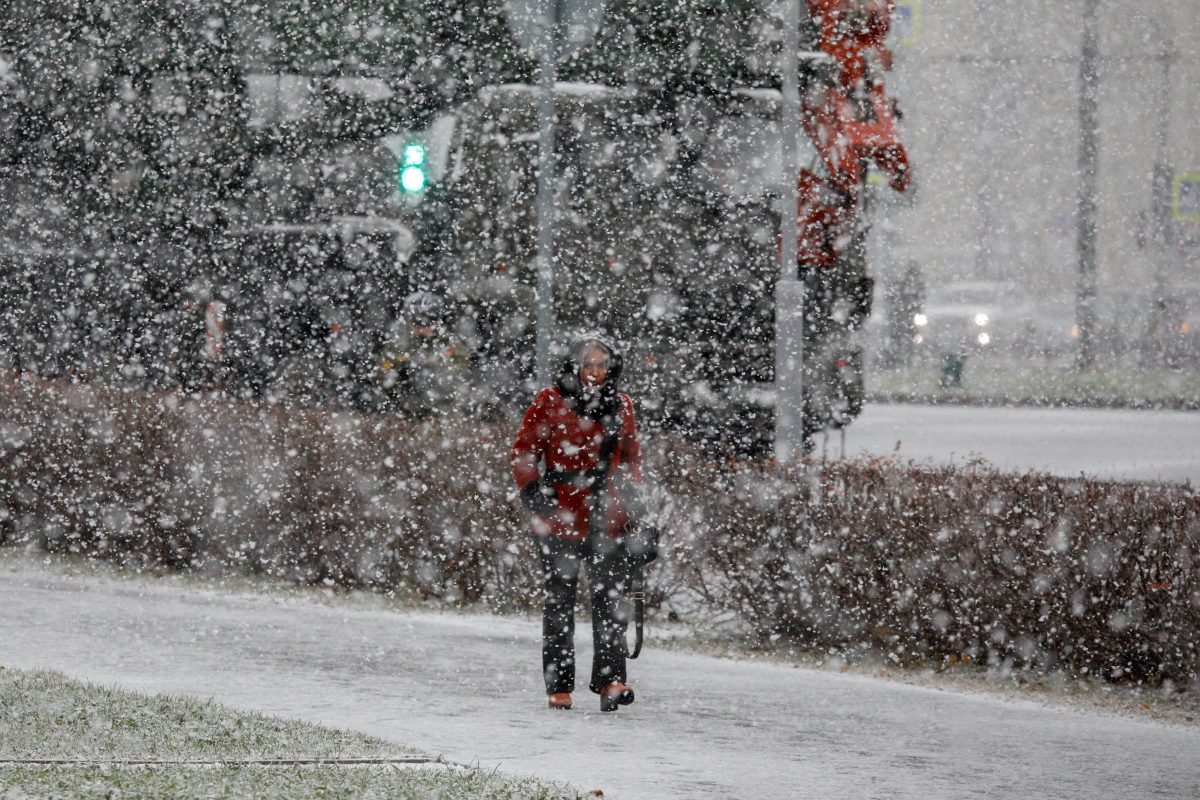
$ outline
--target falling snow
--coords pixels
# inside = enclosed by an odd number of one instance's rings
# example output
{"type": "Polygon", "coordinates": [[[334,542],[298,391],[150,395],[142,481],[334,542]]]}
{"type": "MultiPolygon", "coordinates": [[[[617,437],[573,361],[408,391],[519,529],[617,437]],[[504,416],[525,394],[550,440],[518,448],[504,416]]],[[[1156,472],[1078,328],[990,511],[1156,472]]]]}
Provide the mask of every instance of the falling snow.
{"type": "MultiPolygon", "coordinates": [[[[1200,15],[1189,2],[965,4],[939,0],[776,0],[560,3],[557,26],[531,16],[535,3],[464,0],[25,0],[0,18],[0,545],[211,579],[252,576],[501,615],[538,608],[543,596],[532,535],[506,460],[523,414],[581,331],[599,331],[618,344],[646,463],[644,530],[662,532],[662,558],[647,569],[649,622],[776,655],[1101,682],[1174,696],[1194,694],[1200,666],[1200,505],[1195,416],[1200,404],[1200,65],[1188,45],[1200,37],[1200,15]]],[[[649,655],[637,705],[676,704],[635,735],[645,752],[685,731],[663,756],[661,795],[746,796],[780,790],[762,776],[731,789],[724,774],[741,756],[833,790],[849,786],[792,763],[791,750],[737,750],[740,718],[751,742],[794,742],[817,762],[860,772],[866,762],[845,753],[881,748],[886,756],[866,770],[873,793],[896,768],[912,778],[910,796],[941,796],[982,768],[981,794],[1039,792],[1007,782],[1023,767],[1054,778],[1046,752],[1079,738],[1077,794],[1102,792],[1124,723],[952,700],[947,723],[930,699],[886,684],[713,664],[649,655]],[[975,713],[993,714],[1003,759],[956,732],[975,713]],[[805,703],[761,703],[779,685],[808,698],[830,728],[814,730],[805,703]],[[745,685],[697,697],[709,668],[745,685]],[[873,696],[842,720],[832,708],[858,691],[873,696]],[[711,715],[716,746],[680,707],[711,715]],[[1037,719],[1042,740],[1025,740],[1013,719],[1037,719]],[[929,735],[952,751],[896,746],[929,735]],[[959,770],[931,778],[930,758],[959,770]]],[[[384,681],[369,652],[337,668],[337,682],[376,681],[386,707],[454,693],[461,668],[448,641],[471,638],[472,658],[486,660],[486,624],[505,628],[505,689],[424,733],[462,757],[542,772],[536,758],[496,750],[513,719],[542,742],[534,622],[463,623],[468,632],[400,615],[394,621],[435,640],[417,683],[384,681]]],[[[9,663],[146,686],[215,693],[216,670],[190,669],[155,650],[155,667],[125,672],[115,645],[87,669],[41,639],[9,663]]],[[[386,723],[357,690],[321,699],[241,687],[228,700],[417,740],[421,730],[386,723]]],[[[1169,757],[1190,734],[1157,729],[1129,794],[1196,792],[1197,773],[1169,757]]],[[[238,658],[259,687],[289,678],[283,639],[239,623],[238,658]]],[[[130,610],[114,591],[91,632],[126,631],[130,610]]],[[[231,640],[199,630],[187,651],[202,662],[231,640]]],[[[205,602],[154,595],[192,627],[205,602]]],[[[355,618],[346,637],[383,636],[384,617],[355,618]]],[[[5,581],[20,603],[45,588],[25,576],[5,581]]],[[[253,601],[210,600],[236,619],[256,611],[253,601]]],[[[304,637],[333,634],[306,616],[304,637]]],[[[601,784],[602,763],[576,764],[601,784]]],[[[138,618],[158,638],[168,622],[138,618]]],[[[69,596],[56,577],[48,605],[69,596]]]]}

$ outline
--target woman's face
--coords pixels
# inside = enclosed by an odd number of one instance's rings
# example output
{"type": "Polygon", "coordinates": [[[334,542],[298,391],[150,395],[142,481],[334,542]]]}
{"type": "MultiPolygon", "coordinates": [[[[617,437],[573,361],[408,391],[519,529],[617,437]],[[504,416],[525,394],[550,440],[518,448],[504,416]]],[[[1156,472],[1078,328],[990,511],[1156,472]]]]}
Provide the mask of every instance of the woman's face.
{"type": "Polygon", "coordinates": [[[609,359],[607,351],[603,347],[594,346],[586,349],[581,368],[581,378],[584,386],[598,387],[605,382],[609,367],[609,359]]]}

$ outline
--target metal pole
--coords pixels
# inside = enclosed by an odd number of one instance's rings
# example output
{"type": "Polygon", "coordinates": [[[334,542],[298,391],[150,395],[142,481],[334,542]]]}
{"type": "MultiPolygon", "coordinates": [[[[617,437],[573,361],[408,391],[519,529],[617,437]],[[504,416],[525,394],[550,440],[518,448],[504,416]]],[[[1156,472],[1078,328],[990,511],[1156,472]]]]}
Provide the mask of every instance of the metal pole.
{"type": "Polygon", "coordinates": [[[539,143],[536,207],[537,226],[536,337],[536,379],[539,386],[548,385],[551,379],[550,348],[554,333],[554,290],[553,267],[554,234],[553,215],[554,187],[554,137],[555,103],[554,90],[559,32],[560,0],[545,0],[545,11],[540,39],[538,77],[539,91],[538,109],[539,143]]]}
{"type": "Polygon", "coordinates": [[[1172,169],[1168,161],[1168,148],[1170,109],[1170,78],[1172,57],[1166,35],[1159,21],[1155,18],[1154,23],[1162,44],[1162,51],[1160,55],[1162,71],[1159,96],[1159,114],[1157,138],[1156,157],[1152,178],[1152,196],[1151,211],[1153,238],[1156,247],[1155,300],[1160,310],[1167,299],[1171,252],[1172,248],[1170,220],[1172,169]]]}
{"type": "Polygon", "coordinates": [[[792,461],[797,443],[802,443],[804,422],[803,383],[803,313],[804,285],[799,279],[797,261],[798,143],[801,130],[798,75],[799,32],[801,8],[799,0],[788,0],[785,4],[780,62],[782,81],[782,97],[780,122],[783,180],[780,204],[781,267],[776,287],[775,418],[775,457],[780,464],[792,461]]]}
{"type": "Polygon", "coordinates": [[[1082,370],[1093,368],[1095,360],[1094,334],[1096,283],[1097,156],[1098,152],[1098,69],[1097,15],[1099,0],[1084,0],[1083,36],[1080,75],[1080,146],[1079,159],[1080,179],[1078,199],[1077,246],[1079,257],[1079,276],[1076,315],[1079,338],[1077,365],[1082,370]]]}

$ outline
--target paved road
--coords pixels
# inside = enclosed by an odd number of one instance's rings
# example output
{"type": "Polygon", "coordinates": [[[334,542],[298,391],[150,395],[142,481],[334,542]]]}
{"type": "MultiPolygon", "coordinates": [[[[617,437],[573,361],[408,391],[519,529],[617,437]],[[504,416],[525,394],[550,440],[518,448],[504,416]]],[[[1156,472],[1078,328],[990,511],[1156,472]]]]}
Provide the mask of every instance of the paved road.
{"type": "MultiPolygon", "coordinates": [[[[976,454],[1004,469],[1038,469],[1065,476],[1091,475],[1103,478],[1200,483],[1200,412],[1084,409],[1011,408],[870,404],[846,432],[846,453],[897,454],[904,458],[961,463],[976,454]]],[[[841,441],[835,433],[825,446],[828,454],[840,454],[841,441]]]]}
{"type": "Polygon", "coordinates": [[[537,622],[431,613],[397,613],[348,602],[328,604],[46,574],[28,565],[2,563],[0,572],[0,663],[10,667],[57,669],[75,677],[142,690],[212,697],[233,706],[363,731],[460,761],[565,782],[621,800],[672,798],[956,798],[1200,798],[1200,729],[897,684],[866,677],[648,650],[633,669],[639,702],[616,714],[602,715],[588,696],[570,713],[547,711],[539,684],[537,622]]]}

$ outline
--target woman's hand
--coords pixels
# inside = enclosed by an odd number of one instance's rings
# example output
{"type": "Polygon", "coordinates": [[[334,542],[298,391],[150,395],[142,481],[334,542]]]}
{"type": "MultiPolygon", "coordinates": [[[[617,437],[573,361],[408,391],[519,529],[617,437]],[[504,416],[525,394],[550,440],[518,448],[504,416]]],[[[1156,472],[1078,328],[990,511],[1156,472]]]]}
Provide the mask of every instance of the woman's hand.
{"type": "Polygon", "coordinates": [[[540,479],[528,482],[521,490],[522,501],[529,512],[549,517],[557,508],[557,495],[555,487],[540,479]]]}

